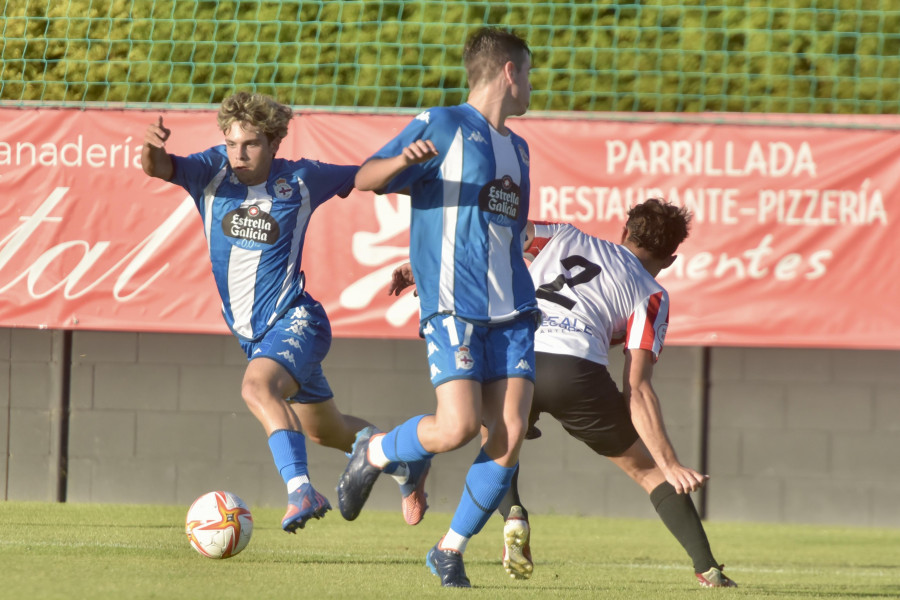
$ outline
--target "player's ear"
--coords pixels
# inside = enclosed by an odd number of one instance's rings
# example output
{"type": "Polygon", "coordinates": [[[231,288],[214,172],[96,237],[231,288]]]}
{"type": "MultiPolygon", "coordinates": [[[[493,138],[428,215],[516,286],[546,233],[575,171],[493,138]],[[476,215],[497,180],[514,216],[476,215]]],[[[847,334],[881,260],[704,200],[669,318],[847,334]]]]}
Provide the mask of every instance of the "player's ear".
{"type": "Polygon", "coordinates": [[[517,68],[514,62],[507,60],[503,67],[503,72],[504,76],[508,83],[512,84],[515,81],[517,73],[517,68]]]}

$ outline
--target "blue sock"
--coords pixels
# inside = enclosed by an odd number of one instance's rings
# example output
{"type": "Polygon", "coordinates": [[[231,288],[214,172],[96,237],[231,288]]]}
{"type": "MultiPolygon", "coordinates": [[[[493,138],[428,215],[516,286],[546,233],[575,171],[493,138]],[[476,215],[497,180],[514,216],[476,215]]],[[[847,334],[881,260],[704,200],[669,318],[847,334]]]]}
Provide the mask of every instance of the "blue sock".
{"type": "Polygon", "coordinates": [[[281,429],[273,432],[268,439],[269,446],[276,466],[286,484],[293,478],[297,476],[308,476],[307,457],[305,437],[301,432],[281,429]]]}
{"type": "Polygon", "coordinates": [[[466,537],[471,537],[480,531],[497,508],[508,489],[516,467],[503,467],[488,457],[483,448],[467,473],[465,489],[452,519],[450,529],[466,537]]]}
{"type": "Polygon", "coordinates": [[[403,423],[386,434],[382,441],[382,449],[388,459],[392,461],[413,462],[432,458],[434,454],[426,451],[419,440],[417,432],[418,423],[426,415],[420,415],[403,423]]]}

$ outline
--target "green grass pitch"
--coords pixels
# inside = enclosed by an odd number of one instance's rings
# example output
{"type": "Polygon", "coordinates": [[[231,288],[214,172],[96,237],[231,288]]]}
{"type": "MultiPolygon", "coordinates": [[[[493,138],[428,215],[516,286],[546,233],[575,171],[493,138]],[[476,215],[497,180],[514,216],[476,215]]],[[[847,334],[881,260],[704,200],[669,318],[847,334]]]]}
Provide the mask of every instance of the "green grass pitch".
{"type": "Polygon", "coordinates": [[[450,514],[431,513],[416,527],[406,526],[398,512],[364,512],[356,522],[344,522],[336,510],[292,536],[280,531],[280,509],[254,509],[254,533],[248,548],[229,560],[208,560],[191,549],[183,532],[187,506],[165,506],[0,502],[0,598],[5,600],[82,599],[211,599],[274,600],[334,598],[440,598],[457,597],[501,599],[560,598],[600,598],[609,600],[730,598],[833,599],[895,599],[900,597],[900,530],[825,526],[706,523],[716,557],[727,565],[726,572],[741,586],[737,589],[703,589],[696,584],[688,558],[659,521],[548,515],[532,515],[532,546],[536,561],[535,574],[530,581],[511,581],[500,566],[502,521],[496,515],[470,543],[466,555],[467,570],[474,587],[470,590],[443,590],[424,564],[425,553],[449,527],[450,514]]]}

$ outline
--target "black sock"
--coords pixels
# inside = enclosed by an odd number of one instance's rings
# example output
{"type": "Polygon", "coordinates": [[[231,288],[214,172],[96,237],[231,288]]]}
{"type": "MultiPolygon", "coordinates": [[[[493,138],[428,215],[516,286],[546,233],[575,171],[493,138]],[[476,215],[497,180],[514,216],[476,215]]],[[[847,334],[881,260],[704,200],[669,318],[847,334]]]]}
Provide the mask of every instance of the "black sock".
{"type": "Polygon", "coordinates": [[[519,496],[518,487],[518,481],[519,469],[517,467],[511,481],[510,486],[500,503],[497,510],[502,516],[506,520],[509,516],[512,507],[517,505],[523,508],[525,518],[527,521],[528,514],[523,505],[519,496]]]}
{"type": "Polygon", "coordinates": [[[665,525],[686,551],[692,560],[695,572],[702,573],[714,566],[719,567],[712,555],[708,540],[699,516],[689,494],[678,494],[673,486],[667,482],[663,482],[650,493],[650,500],[665,525]]]}

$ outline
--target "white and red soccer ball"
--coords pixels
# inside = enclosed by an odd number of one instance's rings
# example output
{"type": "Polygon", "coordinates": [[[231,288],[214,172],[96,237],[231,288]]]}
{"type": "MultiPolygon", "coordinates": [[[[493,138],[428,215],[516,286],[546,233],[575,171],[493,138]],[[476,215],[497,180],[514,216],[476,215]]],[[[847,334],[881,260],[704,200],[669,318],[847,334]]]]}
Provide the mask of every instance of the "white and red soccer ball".
{"type": "Polygon", "coordinates": [[[232,557],[241,552],[249,543],[253,528],[253,519],[250,511],[244,502],[235,494],[225,491],[213,491],[200,496],[191,506],[187,514],[185,532],[192,547],[203,556],[219,559],[232,557]]]}

